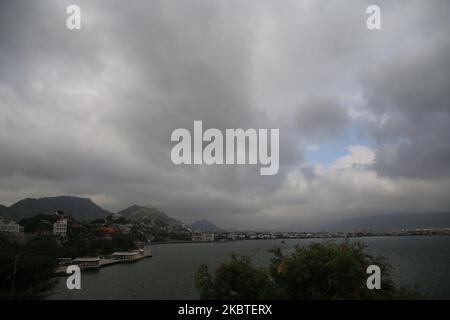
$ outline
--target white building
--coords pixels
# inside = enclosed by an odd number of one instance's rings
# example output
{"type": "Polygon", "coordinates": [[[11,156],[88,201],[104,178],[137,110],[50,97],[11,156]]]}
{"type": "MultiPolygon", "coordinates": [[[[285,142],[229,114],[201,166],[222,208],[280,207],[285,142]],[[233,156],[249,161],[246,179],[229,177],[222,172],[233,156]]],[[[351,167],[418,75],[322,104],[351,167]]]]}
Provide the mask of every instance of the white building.
{"type": "Polygon", "coordinates": [[[11,233],[22,233],[24,228],[17,223],[13,221],[6,222],[4,219],[0,219],[0,232],[11,233]]]}
{"type": "Polygon", "coordinates": [[[53,235],[61,236],[62,237],[66,237],[67,235],[67,229],[68,223],[67,219],[63,218],[64,219],[60,219],[53,224],[53,235]]]}
{"type": "Polygon", "coordinates": [[[114,252],[112,255],[114,260],[131,261],[133,261],[138,259],[143,255],[138,251],[131,251],[129,252],[114,252]]]}
{"type": "Polygon", "coordinates": [[[215,238],[214,233],[200,233],[202,234],[195,233],[197,234],[193,234],[191,240],[197,242],[213,242],[215,238]]]}
{"type": "Polygon", "coordinates": [[[77,265],[80,269],[96,269],[100,267],[101,259],[98,257],[79,257],[75,259],[70,263],[77,265]]]}

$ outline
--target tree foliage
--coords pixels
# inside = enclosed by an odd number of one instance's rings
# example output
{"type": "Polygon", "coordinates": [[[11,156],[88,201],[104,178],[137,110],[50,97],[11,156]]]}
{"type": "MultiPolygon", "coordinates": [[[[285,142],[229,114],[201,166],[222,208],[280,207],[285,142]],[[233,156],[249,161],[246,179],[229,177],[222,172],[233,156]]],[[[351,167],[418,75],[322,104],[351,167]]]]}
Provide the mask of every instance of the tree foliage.
{"type": "Polygon", "coordinates": [[[196,285],[200,292],[202,299],[329,299],[388,299],[413,298],[417,296],[412,290],[402,287],[397,287],[392,278],[392,269],[387,260],[380,256],[372,256],[366,253],[364,246],[360,243],[339,243],[327,242],[325,243],[314,243],[308,246],[297,247],[292,254],[284,255],[279,248],[272,249],[273,258],[268,269],[256,268],[252,266],[249,258],[233,256],[231,262],[224,263],[217,268],[212,276],[209,272],[207,266],[201,266],[196,276],[196,285]],[[381,290],[369,290],[366,285],[367,276],[366,270],[369,265],[378,265],[381,270],[381,290]]]}
{"type": "Polygon", "coordinates": [[[22,244],[1,235],[0,240],[0,299],[41,299],[46,297],[57,283],[54,277],[54,271],[57,265],[56,258],[59,248],[55,241],[52,237],[36,237],[22,244]]]}
{"type": "Polygon", "coordinates": [[[271,283],[265,270],[252,267],[249,257],[232,255],[231,261],[220,266],[215,272],[214,280],[209,273],[207,266],[202,265],[197,273],[196,284],[201,290],[203,299],[256,299],[263,298],[269,291],[271,287],[271,283]]]}

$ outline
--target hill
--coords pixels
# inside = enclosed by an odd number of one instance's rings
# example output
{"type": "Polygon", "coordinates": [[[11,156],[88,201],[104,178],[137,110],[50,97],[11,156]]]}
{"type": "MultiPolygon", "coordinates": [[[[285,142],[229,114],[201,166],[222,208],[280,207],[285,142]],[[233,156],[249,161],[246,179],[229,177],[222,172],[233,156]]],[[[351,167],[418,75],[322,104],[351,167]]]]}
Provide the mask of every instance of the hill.
{"type": "Polygon", "coordinates": [[[369,230],[382,230],[386,231],[389,230],[427,228],[450,228],[450,212],[429,212],[425,213],[401,213],[361,217],[346,219],[336,223],[324,225],[320,226],[320,230],[335,231],[369,230]]]}
{"type": "Polygon", "coordinates": [[[10,219],[11,217],[9,210],[9,208],[3,205],[0,205],[0,218],[5,218],[10,219]]]}
{"type": "Polygon", "coordinates": [[[192,230],[196,231],[219,232],[221,229],[212,223],[204,219],[203,220],[197,221],[191,224],[190,226],[192,230]]]}
{"type": "Polygon", "coordinates": [[[183,224],[182,222],[172,218],[168,216],[164,213],[155,208],[150,206],[144,207],[136,205],[133,205],[121,211],[117,212],[119,214],[130,220],[139,221],[151,222],[158,225],[163,226],[182,226],[183,224]]]}
{"type": "Polygon", "coordinates": [[[7,212],[16,220],[18,220],[40,214],[52,214],[58,210],[61,210],[77,219],[93,219],[107,216],[111,213],[103,209],[87,198],[83,198],[68,196],[58,196],[56,197],[48,197],[36,199],[28,198],[21,200],[9,207],[7,212]]]}

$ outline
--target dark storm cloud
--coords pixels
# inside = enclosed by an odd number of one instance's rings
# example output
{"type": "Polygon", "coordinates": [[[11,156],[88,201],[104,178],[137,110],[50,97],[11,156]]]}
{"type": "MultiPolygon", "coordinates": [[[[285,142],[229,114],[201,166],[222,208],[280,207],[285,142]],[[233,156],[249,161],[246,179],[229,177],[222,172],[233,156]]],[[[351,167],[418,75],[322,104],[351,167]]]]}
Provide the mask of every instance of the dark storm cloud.
{"type": "Polygon", "coordinates": [[[247,1],[174,0],[134,1],[1,1],[0,10],[0,203],[9,204],[24,197],[36,197],[65,193],[70,186],[73,194],[91,197],[109,210],[117,210],[134,203],[154,205],[187,222],[205,217],[224,226],[284,226],[301,218],[313,222],[353,213],[368,213],[416,209],[441,209],[448,206],[449,171],[449,77],[448,2],[382,2],[383,31],[372,33],[365,28],[365,9],[371,2],[353,1],[345,5],[327,1],[247,1]],[[276,176],[262,177],[255,166],[174,166],[170,160],[170,133],[177,128],[192,129],[194,120],[202,120],[205,128],[280,128],[280,172],[276,176]],[[305,141],[335,142],[350,129],[354,121],[363,121],[367,135],[375,141],[374,146],[346,146],[348,154],[327,167],[312,163],[305,164],[305,141]],[[65,29],[65,8],[70,4],[81,5],[83,26],[78,32],[65,29]]]}
{"type": "Polygon", "coordinates": [[[336,104],[337,99],[326,99],[322,98],[314,101],[310,101],[305,104],[300,111],[298,116],[297,123],[300,133],[307,138],[317,139],[321,141],[325,140],[334,139],[343,135],[349,127],[351,121],[346,109],[336,104]]]}
{"type": "Polygon", "coordinates": [[[369,69],[364,78],[368,108],[376,117],[377,121],[368,127],[368,131],[380,145],[376,157],[375,169],[382,174],[394,177],[447,178],[450,173],[450,87],[450,42],[448,36],[450,23],[443,12],[450,10],[450,3],[438,1],[431,6],[424,6],[424,16],[410,21],[411,32],[415,32],[414,41],[407,39],[395,48],[396,54],[391,56],[384,62],[369,69]],[[433,13],[434,19],[427,24],[424,20],[428,13],[433,13]]]}

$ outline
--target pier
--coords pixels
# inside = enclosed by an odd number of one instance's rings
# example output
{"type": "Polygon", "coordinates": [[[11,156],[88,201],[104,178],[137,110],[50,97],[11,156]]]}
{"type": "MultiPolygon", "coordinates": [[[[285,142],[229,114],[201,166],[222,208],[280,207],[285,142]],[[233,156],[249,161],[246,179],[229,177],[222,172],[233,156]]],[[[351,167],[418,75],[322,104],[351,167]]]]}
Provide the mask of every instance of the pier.
{"type": "Polygon", "coordinates": [[[82,271],[99,270],[100,268],[120,263],[129,263],[136,262],[145,258],[152,257],[151,248],[146,248],[137,250],[124,252],[114,252],[111,256],[107,258],[93,257],[79,257],[72,260],[64,265],[61,265],[56,268],[55,273],[56,276],[67,276],[66,270],[69,265],[78,265],[82,271]]]}

